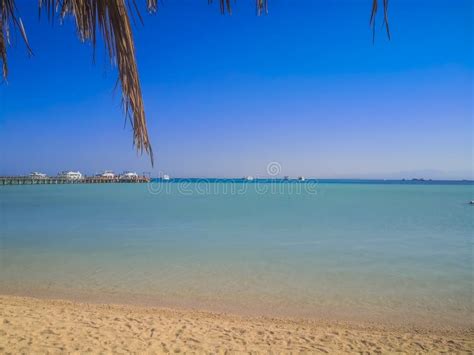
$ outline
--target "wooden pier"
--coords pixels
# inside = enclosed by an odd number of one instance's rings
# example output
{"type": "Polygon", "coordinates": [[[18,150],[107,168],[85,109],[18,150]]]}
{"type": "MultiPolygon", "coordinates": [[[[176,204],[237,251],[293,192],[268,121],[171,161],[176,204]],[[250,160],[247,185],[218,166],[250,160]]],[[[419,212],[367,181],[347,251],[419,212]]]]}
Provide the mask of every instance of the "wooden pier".
{"type": "Polygon", "coordinates": [[[12,176],[10,177],[0,177],[0,186],[5,185],[34,185],[57,184],[92,184],[115,183],[146,183],[150,182],[150,178],[144,176],[140,176],[136,178],[131,178],[127,179],[121,178],[88,177],[80,179],[70,179],[58,177],[54,177],[38,178],[27,176],[12,176]]]}

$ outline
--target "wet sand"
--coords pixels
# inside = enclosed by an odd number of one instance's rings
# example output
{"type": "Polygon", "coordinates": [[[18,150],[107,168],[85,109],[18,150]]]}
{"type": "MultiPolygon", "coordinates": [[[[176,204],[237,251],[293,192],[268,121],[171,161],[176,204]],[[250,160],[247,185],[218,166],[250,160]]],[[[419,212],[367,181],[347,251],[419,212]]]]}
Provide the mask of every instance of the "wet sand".
{"type": "Polygon", "coordinates": [[[330,352],[402,352],[406,353],[427,352],[442,352],[471,353],[474,349],[474,329],[439,331],[380,326],[255,317],[243,317],[235,315],[186,310],[118,305],[80,303],[61,300],[49,300],[11,296],[0,296],[0,353],[130,352],[167,353],[189,352],[208,353],[243,352],[247,353],[330,352]]]}

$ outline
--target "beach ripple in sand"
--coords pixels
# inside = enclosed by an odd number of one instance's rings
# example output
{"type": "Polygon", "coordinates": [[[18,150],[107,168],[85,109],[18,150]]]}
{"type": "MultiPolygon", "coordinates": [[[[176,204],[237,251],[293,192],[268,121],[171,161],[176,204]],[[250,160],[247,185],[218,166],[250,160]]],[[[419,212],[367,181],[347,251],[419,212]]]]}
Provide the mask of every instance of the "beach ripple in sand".
{"type": "Polygon", "coordinates": [[[56,300],[42,300],[22,297],[0,296],[0,353],[68,353],[72,352],[157,353],[224,353],[229,352],[244,353],[339,352],[402,352],[407,353],[432,352],[471,353],[474,349],[474,335],[472,330],[438,333],[424,331],[387,329],[374,327],[263,318],[246,318],[230,315],[191,311],[111,305],[95,305],[56,300]]]}

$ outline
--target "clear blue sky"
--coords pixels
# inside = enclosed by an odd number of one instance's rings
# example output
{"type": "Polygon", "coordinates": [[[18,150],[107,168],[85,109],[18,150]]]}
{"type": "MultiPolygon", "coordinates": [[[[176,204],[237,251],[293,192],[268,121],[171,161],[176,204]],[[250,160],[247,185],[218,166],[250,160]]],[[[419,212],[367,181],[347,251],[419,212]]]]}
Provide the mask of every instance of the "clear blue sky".
{"type": "Polygon", "coordinates": [[[65,168],[93,174],[104,169],[161,172],[176,176],[265,176],[267,163],[277,160],[282,166],[282,175],[301,175],[319,177],[395,177],[472,178],[473,138],[473,0],[390,0],[390,15],[393,38],[388,42],[378,17],[375,45],[368,25],[371,0],[269,0],[269,16],[255,17],[254,0],[237,0],[232,16],[220,16],[217,4],[208,7],[206,0],[164,0],[157,14],[144,16],[145,26],[134,26],[138,62],[151,138],[155,152],[156,166],[152,169],[146,156],[139,157],[133,149],[130,125],[125,126],[120,106],[120,91],[113,92],[117,73],[104,57],[102,42],[98,45],[96,63],[92,63],[92,46],[78,42],[72,21],[51,26],[44,17],[38,22],[36,2],[17,1],[35,56],[28,57],[20,36],[16,35],[9,50],[10,73],[7,84],[0,85],[0,174],[24,174],[34,170],[55,174],[65,168]]]}

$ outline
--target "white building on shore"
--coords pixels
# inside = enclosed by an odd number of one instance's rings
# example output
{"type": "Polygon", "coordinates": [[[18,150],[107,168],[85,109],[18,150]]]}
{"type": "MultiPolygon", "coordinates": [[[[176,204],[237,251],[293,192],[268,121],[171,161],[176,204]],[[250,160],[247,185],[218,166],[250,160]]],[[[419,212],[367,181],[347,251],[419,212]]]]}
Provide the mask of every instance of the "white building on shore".
{"type": "Polygon", "coordinates": [[[69,180],[81,180],[85,177],[79,171],[73,172],[75,171],[64,171],[60,173],[59,172],[58,177],[61,178],[69,180]]]}

